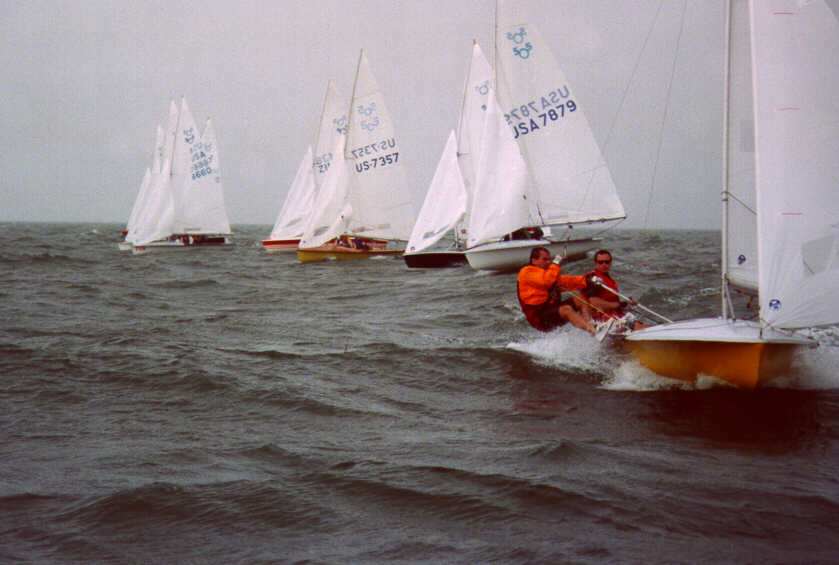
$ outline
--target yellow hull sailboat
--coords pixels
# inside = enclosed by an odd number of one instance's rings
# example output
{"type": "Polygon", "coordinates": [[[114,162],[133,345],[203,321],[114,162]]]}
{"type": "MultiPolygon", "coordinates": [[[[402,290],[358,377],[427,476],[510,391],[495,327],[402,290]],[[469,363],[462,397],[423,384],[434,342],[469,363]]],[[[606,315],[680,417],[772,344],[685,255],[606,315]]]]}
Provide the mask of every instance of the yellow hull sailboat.
{"type": "Polygon", "coordinates": [[[327,260],[360,259],[381,255],[401,255],[405,249],[388,248],[388,241],[406,241],[409,237],[415,216],[412,198],[407,188],[406,174],[403,168],[399,145],[389,113],[363,50],[359,56],[346,133],[338,138],[332,151],[333,158],[314,203],[312,212],[306,222],[297,253],[301,263],[327,260]]]}
{"type": "Polygon", "coordinates": [[[823,0],[727,0],[725,107],[723,146],[722,316],[714,319],[697,319],[659,325],[628,334],[626,344],[641,363],[663,376],[692,381],[700,375],[709,375],[743,388],[752,388],[788,372],[796,349],[817,343],[793,331],[839,323],[839,199],[836,195],[839,172],[839,109],[835,94],[839,88],[839,59],[831,55],[839,51],[839,22],[823,0]],[[758,295],[759,315],[756,321],[735,320],[730,295],[732,287],[758,295]]]}

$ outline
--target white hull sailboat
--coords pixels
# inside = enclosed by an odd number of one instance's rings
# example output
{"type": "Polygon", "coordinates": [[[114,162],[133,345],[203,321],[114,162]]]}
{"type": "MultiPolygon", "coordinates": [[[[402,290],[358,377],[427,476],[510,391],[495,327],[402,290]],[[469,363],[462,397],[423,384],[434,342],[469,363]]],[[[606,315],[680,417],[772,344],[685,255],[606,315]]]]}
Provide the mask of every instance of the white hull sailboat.
{"type": "Polygon", "coordinates": [[[336,141],[332,154],[339,156],[331,164],[315,201],[312,213],[306,223],[297,254],[301,263],[328,260],[359,259],[382,255],[401,255],[405,249],[393,246],[391,242],[407,240],[415,217],[414,205],[409,194],[399,146],[388,110],[363,50],[359,58],[350,106],[348,132],[336,141]]]}
{"type": "Polygon", "coordinates": [[[726,113],[724,133],[723,196],[724,220],[722,262],[722,313],[721,318],[692,320],[656,326],[627,335],[626,343],[642,364],[665,376],[691,381],[706,374],[747,390],[788,372],[795,349],[816,343],[793,330],[839,323],[839,244],[837,184],[839,177],[839,108],[835,95],[839,85],[839,62],[832,54],[839,52],[839,22],[823,0],[734,0],[727,2],[726,57],[726,113]],[[733,288],[756,289],[759,300],[759,319],[755,321],[734,320],[730,297],[733,288]],[[756,202],[750,214],[743,211],[743,202],[756,202]]]}
{"type": "Polygon", "coordinates": [[[269,237],[261,242],[267,252],[296,252],[303,234],[306,221],[312,213],[315,197],[323,183],[330,166],[336,157],[333,153],[337,141],[345,135],[347,130],[347,119],[346,102],[341,99],[333,80],[328,82],[315,143],[308,148],[299,166],[293,182],[269,237]]]}
{"type": "Polygon", "coordinates": [[[607,166],[585,116],[581,101],[574,93],[535,24],[524,15],[516,1],[498,0],[495,37],[495,92],[488,103],[477,166],[476,183],[469,221],[466,255],[470,265],[478,269],[505,270],[516,269],[528,263],[531,250],[538,245],[548,247],[554,252],[565,252],[574,259],[598,247],[599,239],[590,238],[562,237],[519,239],[509,236],[525,228],[568,227],[618,220],[626,216],[607,166]]]}
{"type": "Polygon", "coordinates": [[[545,247],[553,255],[562,255],[565,261],[572,261],[584,258],[590,251],[597,248],[601,240],[597,238],[585,238],[559,241],[544,239],[510,240],[506,241],[492,242],[470,249],[467,255],[469,264],[472,268],[482,270],[517,270],[529,262],[531,250],[536,246],[545,247]]]}
{"type": "Polygon", "coordinates": [[[146,253],[152,251],[226,247],[232,245],[231,231],[224,204],[216,136],[211,120],[207,119],[203,133],[199,132],[184,97],[179,112],[172,101],[165,139],[159,143],[153,172],[134,226],[125,237],[130,242],[134,253],[146,253]]]}
{"type": "Polygon", "coordinates": [[[469,211],[475,184],[477,154],[480,149],[488,97],[493,83],[493,72],[476,41],[473,41],[471,57],[463,94],[457,131],[450,134],[412,232],[403,258],[408,266],[414,268],[437,268],[468,264],[464,251],[469,211]],[[438,249],[434,247],[447,234],[453,234],[452,248],[438,249]]]}

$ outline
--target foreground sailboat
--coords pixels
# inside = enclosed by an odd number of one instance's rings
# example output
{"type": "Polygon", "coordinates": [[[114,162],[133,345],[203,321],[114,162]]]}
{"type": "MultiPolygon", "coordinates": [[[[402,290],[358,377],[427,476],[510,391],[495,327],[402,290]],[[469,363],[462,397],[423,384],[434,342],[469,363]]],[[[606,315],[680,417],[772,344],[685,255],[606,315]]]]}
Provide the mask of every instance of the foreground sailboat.
{"type": "Polygon", "coordinates": [[[333,259],[359,259],[379,255],[402,255],[404,248],[389,247],[389,241],[407,240],[414,222],[414,208],[408,191],[400,150],[389,113],[363,50],[359,59],[350,106],[349,132],[336,141],[333,155],[340,156],[332,162],[306,225],[297,253],[301,263],[333,259]]]}
{"type": "Polygon", "coordinates": [[[315,197],[323,183],[330,166],[336,156],[333,151],[339,139],[345,135],[347,128],[346,107],[331,79],[328,83],[314,149],[310,145],[301,161],[296,175],[269,237],[261,242],[265,250],[271,252],[296,252],[303,234],[305,223],[312,213],[315,197]]]}
{"type": "Polygon", "coordinates": [[[839,176],[839,111],[835,93],[839,87],[839,60],[830,55],[839,52],[839,22],[823,0],[800,2],[793,0],[735,0],[727,3],[726,51],[727,55],[723,182],[724,221],[722,263],[722,317],[691,320],[656,326],[627,335],[626,342],[642,364],[663,375],[690,381],[703,373],[749,389],[787,372],[795,349],[815,342],[791,330],[839,323],[839,200],[836,196],[839,176]],[[734,320],[730,299],[732,288],[757,288],[759,300],[759,321],[734,320]],[[757,208],[750,219],[738,209],[753,189],[757,208]]]}
{"type": "Polygon", "coordinates": [[[434,268],[456,266],[468,263],[464,252],[469,211],[475,184],[475,167],[477,154],[480,148],[484,120],[493,78],[493,72],[476,41],[473,42],[469,71],[466,80],[457,132],[450,135],[412,232],[403,258],[408,266],[414,268],[434,268]],[[454,248],[440,250],[433,248],[448,232],[453,234],[454,248]]]}
{"type": "Polygon", "coordinates": [[[164,140],[159,144],[152,173],[133,226],[129,230],[125,240],[131,243],[133,253],[144,253],[154,250],[173,250],[206,247],[228,246],[232,244],[230,227],[224,204],[220,173],[216,135],[211,120],[207,119],[203,133],[200,134],[184,97],[179,110],[170,102],[170,113],[164,140]]]}
{"type": "Polygon", "coordinates": [[[470,214],[466,255],[470,265],[477,269],[505,270],[516,269],[527,263],[533,246],[544,246],[571,259],[581,257],[598,245],[598,239],[569,237],[555,241],[544,237],[547,228],[604,222],[625,218],[624,210],[607,166],[584,114],[580,100],[576,97],[535,25],[522,15],[517,3],[498,0],[495,44],[496,54],[496,93],[487,110],[476,177],[476,187],[470,214]]]}

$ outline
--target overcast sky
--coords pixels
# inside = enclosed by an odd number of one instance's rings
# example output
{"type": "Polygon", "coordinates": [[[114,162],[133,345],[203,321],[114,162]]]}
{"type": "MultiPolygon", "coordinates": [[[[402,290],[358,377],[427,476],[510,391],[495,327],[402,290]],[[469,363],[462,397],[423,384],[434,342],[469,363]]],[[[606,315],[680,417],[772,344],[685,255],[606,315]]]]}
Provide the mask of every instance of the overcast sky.
{"type": "MultiPolygon", "coordinates": [[[[273,224],[303,154],[314,135],[328,78],[334,78],[341,93],[349,98],[359,50],[364,48],[391,112],[418,210],[450,129],[455,126],[473,37],[490,54],[494,6],[493,0],[328,0],[240,1],[1,0],[0,5],[0,132],[0,221],[126,221],[151,155],[157,123],[164,123],[170,99],[186,95],[197,121],[212,117],[216,128],[228,215],[233,224],[273,224]]],[[[545,36],[584,108],[609,165],[629,217],[622,227],[698,228],[719,227],[723,2],[671,0],[520,0],[545,36]],[[674,68],[667,121],[662,129],[666,92],[674,68]],[[681,12],[686,4],[685,28],[680,28],[681,12]],[[673,67],[677,40],[681,47],[673,67]]]]}

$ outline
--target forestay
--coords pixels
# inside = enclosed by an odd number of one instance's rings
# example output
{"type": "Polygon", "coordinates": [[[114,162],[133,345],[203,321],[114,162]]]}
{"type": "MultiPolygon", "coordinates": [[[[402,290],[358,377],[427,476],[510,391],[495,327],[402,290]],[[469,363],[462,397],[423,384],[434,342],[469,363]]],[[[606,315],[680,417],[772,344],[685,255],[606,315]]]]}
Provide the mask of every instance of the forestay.
{"type": "Polygon", "coordinates": [[[625,214],[610,173],[585,116],[580,101],[575,95],[535,25],[523,15],[516,2],[499,0],[495,43],[496,55],[496,76],[499,101],[519,143],[530,173],[529,190],[537,216],[535,224],[553,225],[624,218],[625,214]]]}
{"type": "Polygon", "coordinates": [[[839,81],[839,27],[835,16],[823,1],[770,0],[754,3],[752,8],[756,115],[760,303],[762,320],[776,327],[795,328],[839,323],[839,201],[836,194],[839,181],[839,81]]]}

